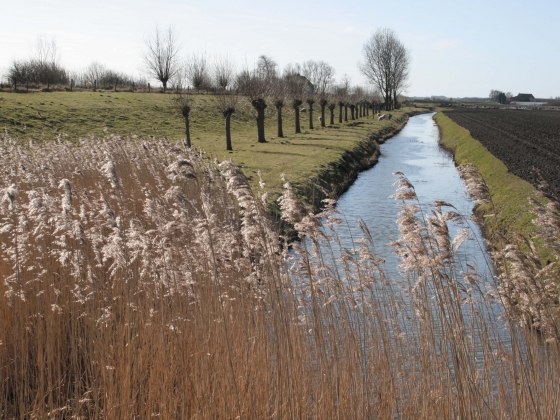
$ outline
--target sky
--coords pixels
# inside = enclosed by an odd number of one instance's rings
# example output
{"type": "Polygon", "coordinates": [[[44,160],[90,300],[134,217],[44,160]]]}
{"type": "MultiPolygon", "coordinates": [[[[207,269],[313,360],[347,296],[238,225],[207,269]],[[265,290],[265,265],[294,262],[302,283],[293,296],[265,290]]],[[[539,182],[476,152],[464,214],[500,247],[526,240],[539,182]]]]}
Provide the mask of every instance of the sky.
{"type": "Polygon", "coordinates": [[[153,35],[156,27],[165,30],[171,25],[179,35],[182,56],[204,52],[210,57],[231,57],[239,67],[252,67],[262,53],[272,57],[282,69],[287,63],[301,63],[307,60],[322,60],[334,67],[338,80],[347,73],[355,85],[368,85],[358,68],[364,44],[378,28],[392,28],[411,53],[409,87],[406,93],[410,96],[487,97],[491,89],[514,93],[531,93],[536,97],[546,98],[560,96],[560,1],[446,0],[401,1],[355,0],[259,0],[230,1],[220,0],[88,0],[0,0],[0,74],[4,74],[13,60],[31,58],[38,38],[42,36],[56,39],[60,61],[68,69],[79,71],[95,60],[112,69],[138,76],[142,75],[142,58],[146,39],[153,35]]]}

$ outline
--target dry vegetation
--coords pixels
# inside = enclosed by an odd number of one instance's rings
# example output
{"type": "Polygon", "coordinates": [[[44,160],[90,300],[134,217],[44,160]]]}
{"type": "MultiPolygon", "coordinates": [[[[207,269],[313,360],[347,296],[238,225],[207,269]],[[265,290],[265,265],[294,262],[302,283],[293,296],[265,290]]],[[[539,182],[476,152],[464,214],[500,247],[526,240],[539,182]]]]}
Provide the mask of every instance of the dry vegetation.
{"type": "Polygon", "coordinates": [[[77,146],[61,142],[23,148],[6,136],[0,143],[2,175],[0,293],[0,418],[215,418],[463,418],[554,418],[559,411],[559,351],[553,334],[549,344],[528,329],[518,329],[509,322],[497,323],[501,296],[490,280],[477,278],[476,271],[458,272],[452,256],[467,233],[453,239],[448,234],[445,221],[460,218],[447,203],[437,202],[432,215],[419,215],[414,190],[403,175],[399,176],[396,198],[403,202],[398,222],[402,234],[392,245],[400,258],[407,282],[400,284],[388,280],[366,229],[353,249],[341,249],[331,226],[339,222],[331,200],[322,214],[314,215],[295,196],[288,182],[279,203],[285,219],[294,224],[303,239],[290,250],[282,246],[262,204],[267,198],[254,196],[243,173],[229,162],[212,162],[194,150],[186,152],[167,140],[134,142],[115,138],[81,140],[77,146]]]}

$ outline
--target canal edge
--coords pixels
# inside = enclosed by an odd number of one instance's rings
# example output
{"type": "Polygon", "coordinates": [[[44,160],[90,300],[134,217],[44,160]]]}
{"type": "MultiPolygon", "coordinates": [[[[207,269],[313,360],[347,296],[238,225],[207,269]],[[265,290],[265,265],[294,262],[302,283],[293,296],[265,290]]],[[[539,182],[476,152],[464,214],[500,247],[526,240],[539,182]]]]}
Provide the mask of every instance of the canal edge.
{"type": "MultiPolygon", "coordinates": [[[[438,128],[440,146],[451,153],[456,166],[468,163],[475,165],[488,188],[492,205],[486,204],[474,206],[473,211],[485,239],[491,251],[501,250],[509,242],[520,235],[524,237],[532,237],[537,228],[532,222],[536,216],[532,211],[532,207],[529,202],[529,197],[536,197],[537,189],[529,183],[510,172],[504,163],[493,155],[463,127],[457,124],[442,112],[438,112],[433,118],[438,128]]],[[[540,258],[545,258],[549,252],[538,245],[540,258]]]]}
{"type": "Polygon", "coordinates": [[[410,117],[427,113],[432,111],[415,111],[406,112],[396,119],[394,125],[371,131],[363,141],[357,143],[355,147],[343,154],[338,160],[329,162],[327,167],[323,169],[314,177],[304,183],[294,185],[297,194],[304,198],[312,207],[314,212],[321,211],[324,198],[332,198],[337,199],[348,190],[358,177],[360,173],[371,168],[377,163],[380,152],[380,145],[397,134],[404,128],[410,117]]]}

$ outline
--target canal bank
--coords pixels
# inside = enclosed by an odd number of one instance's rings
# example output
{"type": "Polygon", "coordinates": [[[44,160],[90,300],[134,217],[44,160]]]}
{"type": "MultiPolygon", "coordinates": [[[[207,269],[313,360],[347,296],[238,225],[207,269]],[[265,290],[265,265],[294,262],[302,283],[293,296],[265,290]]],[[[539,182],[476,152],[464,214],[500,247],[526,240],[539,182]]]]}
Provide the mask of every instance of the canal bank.
{"type": "Polygon", "coordinates": [[[420,210],[421,219],[432,214],[435,202],[443,202],[453,204],[453,210],[463,215],[460,220],[446,220],[450,240],[461,235],[464,230],[468,231],[469,239],[456,251],[455,260],[464,266],[457,271],[468,271],[466,264],[476,267],[480,276],[491,281],[494,277],[493,268],[479,226],[472,221],[474,203],[471,197],[465,193],[465,187],[450,153],[440,146],[438,127],[433,119],[434,113],[430,113],[411,117],[398,133],[380,144],[376,154],[376,165],[360,173],[356,180],[338,200],[337,209],[344,221],[334,229],[343,247],[354,249],[356,239],[364,236],[360,224],[367,226],[377,252],[386,263],[384,268],[391,278],[397,279],[401,277],[398,268],[401,263],[393,248],[385,245],[398,240],[401,235],[397,222],[402,209],[402,200],[396,200],[392,197],[396,191],[395,181],[398,179],[394,172],[402,172],[414,188],[414,192],[417,199],[410,202],[420,210]]]}
{"type": "MultiPolygon", "coordinates": [[[[395,120],[393,124],[371,132],[366,139],[356,144],[354,148],[344,153],[337,161],[333,161],[321,167],[320,171],[313,177],[308,180],[293,184],[294,188],[299,195],[305,198],[315,212],[322,208],[322,200],[328,197],[337,198],[344,194],[355,181],[360,173],[372,167],[378,162],[381,144],[401,131],[405,126],[411,117],[428,112],[412,110],[403,114],[395,120]]],[[[355,121],[356,125],[363,124],[359,121],[355,121]]]]}
{"type": "Polygon", "coordinates": [[[537,190],[529,183],[512,174],[504,164],[490,153],[480,142],[472,137],[469,131],[455,123],[444,114],[440,112],[434,116],[440,132],[440,145],[450,151],[453,155],[456,165],[469,164],[474,164],[488,187],[490,203],[477,205],[474,210],[484,235],[494,250],[501,249],[508,243],[516,241],[518,236],[529,237],[534,235],[536,228],[532,222],[535,216],[532,212],[533,208],[529,201],[530,197],[535,197],[537,190]]]}

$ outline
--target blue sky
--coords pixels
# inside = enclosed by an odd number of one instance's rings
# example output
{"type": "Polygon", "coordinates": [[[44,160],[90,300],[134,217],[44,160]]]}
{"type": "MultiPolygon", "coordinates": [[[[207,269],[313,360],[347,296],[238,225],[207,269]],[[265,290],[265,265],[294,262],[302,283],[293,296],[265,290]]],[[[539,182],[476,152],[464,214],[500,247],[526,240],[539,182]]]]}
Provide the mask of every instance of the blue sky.
{"type": "Polygon", "coordinates": [[[92,1],[72,0],[24,0],[17,2],[0,0],[0,70],[5,70],[14,59],[22,59],[30,56],[39,35],[56,38],[61,62],[68,68],[78,70],[96,60],[114,69],[137,75],[141,72],[144,41],[158,24],[162,29],[172,24],[180,36],[183,54],[204,51],[211,56],[229,55],[241,66],[254,64],[259,55],[268,54],[281,66],[310,59],[326,61],[334,67],[338,78],[345,74],[350,75],[354,84],[366,84],[357,67],[363,44],[378,27],[393,28],[411,52],[412,59],[409,95],[487,96],[491,89],[532,93],[538,97],[560,96],[560,1],[448,1],[430,0],[418,1],[298,0],[267,1],[181,0],[100,0],[92,1]]]}

